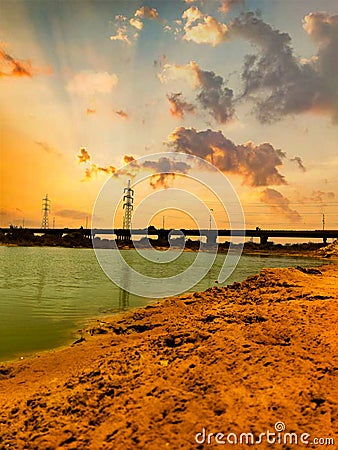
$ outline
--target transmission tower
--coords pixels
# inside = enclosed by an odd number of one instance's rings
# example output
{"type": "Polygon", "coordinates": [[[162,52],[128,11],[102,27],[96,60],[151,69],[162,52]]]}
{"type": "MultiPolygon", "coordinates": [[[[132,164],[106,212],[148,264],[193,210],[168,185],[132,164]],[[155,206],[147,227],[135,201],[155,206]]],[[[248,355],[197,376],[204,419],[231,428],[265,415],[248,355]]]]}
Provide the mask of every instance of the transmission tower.
{"type": "Polygon", "coordinates": [[[48,195],[47,193],[44,199],[43,197],[42,204],[43,217],[42,220],[42,228],[46,229],[49,228],[49,221],[50,203],[50,198],[49,200],[48,195]]]}
{"type": "Polygon", "coordinates": [[[131,189],[130,184],[130,180],[128,180],[128,185],[125,189],[124,187],[123,207],[124,211],[123,224],[123,229],[127,229],[130,230],[131,224],[131,219],[133,207],[134,195],[134,191],[131,189]]]}

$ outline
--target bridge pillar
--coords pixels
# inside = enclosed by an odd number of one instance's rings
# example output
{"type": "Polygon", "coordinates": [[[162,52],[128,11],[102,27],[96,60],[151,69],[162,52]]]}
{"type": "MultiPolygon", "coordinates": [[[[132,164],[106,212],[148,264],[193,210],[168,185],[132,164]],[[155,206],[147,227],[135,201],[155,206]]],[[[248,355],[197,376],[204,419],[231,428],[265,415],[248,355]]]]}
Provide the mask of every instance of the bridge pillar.
{"type": "Polygon", "coordinates": [[[323,238],[323,242],[326,246],[327,244],[327,238],[325,235],[323,238]]]}
{"type": "Polygon", "coordinates": [[[171,230],[160,229],[162,230],[158,230],[158,235],[157,242],[158,240],[158,245],[170,245],[169,240],[169,234],[171,230]]]}
{"type": "Polygon", "coordinates": [[[127,242],[131,241],[131,235],[130,230],[124,230],[123,232],[116,235],[116,241],[119,242],[127,242]]]}
{"type": "Polygon", "coordinates": [[[217,241],[218,232],[215,230],[209,230],[206,234],[206,244],[209,245],[216,245],[217,241]]]}
{"type": "Polygon", "coordinates": [[[268,240],[268,236],[266,235],[261,235],[260,238],[260,244],[263,245],[267,244],[268,240]]]}

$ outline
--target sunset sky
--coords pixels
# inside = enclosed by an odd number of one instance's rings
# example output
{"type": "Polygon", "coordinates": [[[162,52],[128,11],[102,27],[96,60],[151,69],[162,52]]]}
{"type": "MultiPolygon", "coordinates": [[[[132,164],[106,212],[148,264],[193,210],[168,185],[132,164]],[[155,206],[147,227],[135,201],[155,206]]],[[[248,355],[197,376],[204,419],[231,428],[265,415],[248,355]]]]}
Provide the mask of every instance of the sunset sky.
{"type": "MultiPolygon", "coordinates": [[[[229,178],[242,202],[247,227],[321,229],[323,212],[327,229],[338,229],[338,10],[336,0],[150,0],[146,2],[121,0],[28,0],[22,1],[0,0],[0,143],[1,153],[0,226],[21,225],[24,217],[26,226],[40,226],[42,198],[48,193],[56,226],[80,227],[90,218],[95,200],[103,184],[126,161],[125,154],[135,158],[170,150],[198,156],[214,164],[229,178]]],[[[165,226],[176,227],[191,226],[190,219],[168,211],[165,226]]],[[[221,224],[222,218],[213,198],[203,194],[207,207],[214,209],[215,220],[221,224]]],[[[169,186],[185,188],[184,176],[168,180],[169,186]]],[[[150,186],[135,191],[137,202],[154,188],[150,186]]],[[[116,191],[121,192],[128,176],[116,178],[116,191]]],[[[151,223],[161,227],[162,212],[151,223]]],[[[160,181],[154,189],[162,189],[160,181]]]]}

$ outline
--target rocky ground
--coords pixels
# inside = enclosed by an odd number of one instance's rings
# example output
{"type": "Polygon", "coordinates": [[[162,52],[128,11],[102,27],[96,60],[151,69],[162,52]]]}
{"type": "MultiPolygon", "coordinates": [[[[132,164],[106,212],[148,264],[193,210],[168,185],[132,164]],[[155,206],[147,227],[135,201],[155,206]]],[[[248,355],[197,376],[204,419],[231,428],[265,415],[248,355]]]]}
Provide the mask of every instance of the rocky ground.
{"type": "MultiPolygon", "coordinates": [[[[93,324],[73,346],[21,361],[0,366],[0,449],[35,449],[114,450],[145,449],[149,450],[218,448],[215,442],[215,434],[252,433],[256,436],[267,430],[273,433],[276,422],[284,422],[287,432],[310,433],[309,445],[300,445],[296,448],[319,448],[312,444],[314,438],[336,437],[336,444],[320,448],[337,448],[337,364],[336,330],[338,287],[338,266],[333,264],[314,269],[265,269],[258,275],[225,288],[214,287],[204,292],[169,299],[120,316],[93,324]],[[204,435],[198,435],[199,444],[194,437],[205,428],[212,444],[202,443],[204,435]]],[[[274,447],[265,442],[248,446],[257,450],[274,447]]],[[[275,444],[278,448],[291,449],[289,444],[275,444]]],[[[236,448],[248,448],[243,443],[236,448]]]]}

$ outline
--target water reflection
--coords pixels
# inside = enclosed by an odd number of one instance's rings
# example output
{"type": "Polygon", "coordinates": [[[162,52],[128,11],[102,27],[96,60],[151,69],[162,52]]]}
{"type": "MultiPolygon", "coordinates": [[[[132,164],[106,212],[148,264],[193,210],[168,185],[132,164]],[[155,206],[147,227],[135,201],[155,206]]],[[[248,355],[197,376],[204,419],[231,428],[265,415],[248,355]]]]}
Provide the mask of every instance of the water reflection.
{"type": "MultiPolygon", "coordinates": [[[[119,310],[122,311],[126,311],[129,307],[129,301],[130,295],[129,291],[120,288],[119,293],[119,310]]],[[[130,283],[130,278],[131,270],[128,266],[123,266],[122,271],[122,275],[121,279],[122,281],[122,285],[127,287],[127,289],[129,289],[130,283]]]]}
{"type": "Polygon", "coordinates": [[[38,303],[41,303],[43,295],[44,288],[46,284],[46,270],[44,267],[37,272],[37,281],[36,285],[37,289],[37,293],[36,298],[38,303]]]}

